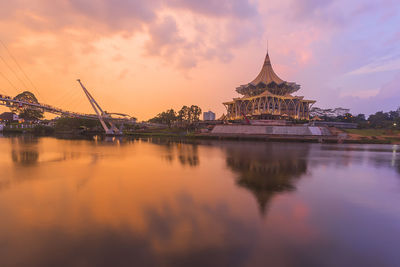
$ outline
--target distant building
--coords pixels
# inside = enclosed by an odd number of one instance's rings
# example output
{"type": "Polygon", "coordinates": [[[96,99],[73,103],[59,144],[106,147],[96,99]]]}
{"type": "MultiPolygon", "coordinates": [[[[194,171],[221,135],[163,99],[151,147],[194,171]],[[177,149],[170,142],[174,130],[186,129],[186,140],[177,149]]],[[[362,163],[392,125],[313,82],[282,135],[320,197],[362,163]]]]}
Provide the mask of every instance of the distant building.
{"type": "Polygon", "coordinates": [[[204,112],[203,115],[203,120],[206,121],[211,121],[215,120],[216,116],[216,114],[214,112],[210,111],[206,112],[204,112]]]}
{"type": "Polygon", "coordinates": [[[5,112],[1,114],[0,115],[0,121],[7,122],[15,122],[19,120],[19,119],[18,115],[12,112],[5,112]]]}
{"type": "Polygon", "coordinates": [[[350,109],[342,108],[341,107],[332,109],[322,109],[317,107],[313,107],[310,111],[310,116],[315,117],[315,116],[322,117],[330,117],[332,118],[340,116],[345,116],[346,113],[350,113],[350,109]]]}

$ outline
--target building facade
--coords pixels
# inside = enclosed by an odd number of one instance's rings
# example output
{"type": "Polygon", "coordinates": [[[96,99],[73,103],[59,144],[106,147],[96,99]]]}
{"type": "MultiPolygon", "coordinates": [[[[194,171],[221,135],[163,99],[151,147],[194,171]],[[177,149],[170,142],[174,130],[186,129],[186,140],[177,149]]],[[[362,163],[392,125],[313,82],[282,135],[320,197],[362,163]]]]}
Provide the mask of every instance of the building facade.
{"type": "Polygon", "coordinates": [[[215,120],[216,116],[214,112],[210,111],[206,112],[204,112],[203,115],[203,120],[206,121],[211,121],[215,120]]]}
{"type": "Polygon", "coordinates": [[[7,122],[17,122],[19,120],[19,116],[16,114],[12,112],[2,112],[4,113],[0,114],[0,121],[7,122]]]}
{"type": "Polygon", "coordinates": [[[243,119],[244,116],[255,119],[286,119],[288,118],[308,120],[311,106],[317,101],[313,100],[305,100],[303,96],[293,96],[292,94],[300,89],[300,85],[292,82],[287,82],[279,78],[274,71],[267,51],[267,54],[263,66],[257,77],[250,83],[237,87],[236,90],[243,97],[235,98],[231,101],[223,103],[227,110],[227,119],[232,120],[243,119]]]}

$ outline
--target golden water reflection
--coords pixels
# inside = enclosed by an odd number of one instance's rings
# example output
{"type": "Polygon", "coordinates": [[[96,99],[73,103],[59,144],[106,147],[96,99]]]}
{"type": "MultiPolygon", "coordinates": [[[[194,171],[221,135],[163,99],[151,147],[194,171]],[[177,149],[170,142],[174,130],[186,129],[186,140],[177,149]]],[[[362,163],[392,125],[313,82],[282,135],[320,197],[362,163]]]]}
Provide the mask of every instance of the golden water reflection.
{"type": "Polygon", "coordinates": [[[400,180],[397,172],[398,160],[393,161],[393,153],[388,147],[379,152],[372,149],[333,149],[325,145],[247,142],[192,142],[153,138],[148,139],[108,141],[62,140],[51,138],[21,138],[0,138],[0,167],[2,171],[0,185],[0,266],[230,266],[320,266],[327,262],[337,266],[374,264],[381,266],[400,262],[394,251],[400,243],[393,233],[400,232],[400,209],[390,204],[400,200],[400,180]],[[378,236],[370,229],[378,223],[382,226],[378,236]]]}

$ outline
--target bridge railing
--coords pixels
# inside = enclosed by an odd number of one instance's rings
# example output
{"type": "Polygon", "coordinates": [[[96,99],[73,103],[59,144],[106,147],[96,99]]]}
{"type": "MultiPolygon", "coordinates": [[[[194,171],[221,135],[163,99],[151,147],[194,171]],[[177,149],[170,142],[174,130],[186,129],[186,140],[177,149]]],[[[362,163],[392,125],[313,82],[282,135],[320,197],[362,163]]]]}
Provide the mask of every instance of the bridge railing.
{"type": "MultiPolygon", "coordinates": [[[[23,106],[28,106],[38,108],[46,112],[52,113],[58,115],[62,115],[72,117],[76,117],[89,119],[98,120],[98,116],[94,114],[88,114],[69,111],[58,108],[47,104],[41,103],[35,103],[18,100],[15,99],[9,96],[4,95],[0,95],[0,105],[11,107],[11,103],[18,104],[16,105],[23,106]]],[[[103,116],[103,119],[108,120],[110,120],[118,122],[132,122],[132,119],[124,118],[114,118],[109,115],[107,116],[103,116]]]]}

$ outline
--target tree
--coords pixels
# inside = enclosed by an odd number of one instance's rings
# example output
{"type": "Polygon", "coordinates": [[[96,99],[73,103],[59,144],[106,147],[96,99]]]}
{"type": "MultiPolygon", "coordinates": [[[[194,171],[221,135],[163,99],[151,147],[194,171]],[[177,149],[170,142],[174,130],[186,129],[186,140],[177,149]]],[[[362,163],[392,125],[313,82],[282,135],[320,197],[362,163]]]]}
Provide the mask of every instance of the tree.
{"type": "Polygon", "coordinates": [[[58,119],[57,119],[55,123],[55,129],[58,131],[62,131],[77,130],[83,128],[81,127],[86,128],[91,130],[95,130],[102,129],[102,127],[99,121],[100,120],[95,120],[80,118],[62,117],[58,119]]]}
{"type": "Polygon", "coordinates": [[[385,128],[389,126],[390,126],[389,115],[388,113],[384,113],[383,111],[379,111],[374,114],[369,116],[368,120],[371,128],[385,128]]]}
{"type": "Polygon", "coordinates": [[[354,117],[354,122],[358,124],[358,128],[367,128],[369,127],[368,122],[365,117],[365,114],[358,114],[358,115],[354,117]]]}
{"type": "Polygon", "coordinates": [[[389,120],[393,120],[393,121],[399,118],[399,113],[396,111],[390,111],[388,112],[389,120]]]}
{"type": "Polygon", "coordinates": [[[176,112],[172,109],[167,110],[163,115],[164,117],[164,120],[167,124],[170,128],[171,126],[171,124],[177,120],[177,116],[176,112]]]}
{"type": "MultiPolygon", "coordinates": [[[[11,111],[18,114],[20,118],[27,120],[38,120],[44,117],[43,115],[43,111],[39,108],[24,105],[20,107],[17,103],[10,107],[11,111]]],[[[14,96],[14,100],[25,101],[23,102],[34,103],[39,103],[37,99],[34,94],[28,91],[23,91],[25,92],[18,94],[15,98],[14,96]]]]}
{"type": "Polygon", "coordinates": [[[185,105],[184,105],[178,113],[178,120],[182,122],[189,122],[190,116],[190,108],[185,105]]]}
{"type": "Polygon", "coordinates": [[[195,105],[192,105],[190,108],[190,121],[191,123],[196,122],[198,122],[200,119],[201,112],[201,108],[195,105]]]}
{"type": "Polygon", "coordinates": [[[355,119],[357,123],[364,122],[366,121],[365,114],[358,114],[355,118],[355,119]]]}
{"type": "Polygon", "coordinates": [[[149,120],[151,122],[156,123],[160,123],[167,124],[170,128],[172,124],[173,123],[177,120],[177,116],[175,111],[172,109],[170,109],[166,111],[158,114],[157,116],[149,120]]]}
{"type": "Polygon", "coordinates": [[[201,113],[201,108],[195,105],[192,105],[189,107],[185,105],[181,109],[178,113],[178,120],[184,123],[188,126],[194,123],[195,122],[199,121],[201,113]]]}
{"type": "Polygon", "coordinates": [[[195,122],[199,121],[200,119],[201,112],[201,108],[195,105],[192,105],[189,107],[185,105],[176,113],[173,109],[170,109],[164,112],[160,113],[156,116],[153,118],[149,120],[149,122],[166,124],[170,127],[175,122],[179,121],[181,125],[187,127],[191,126],[195,122]]]}

